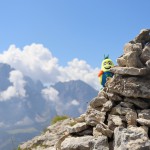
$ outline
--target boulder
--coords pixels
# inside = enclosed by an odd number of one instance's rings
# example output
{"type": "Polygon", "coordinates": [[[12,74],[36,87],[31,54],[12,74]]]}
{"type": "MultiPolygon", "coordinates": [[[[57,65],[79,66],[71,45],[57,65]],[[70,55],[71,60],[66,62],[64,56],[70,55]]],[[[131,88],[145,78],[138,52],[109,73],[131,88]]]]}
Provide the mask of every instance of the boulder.
{"type": "Polygon", "coordinates": [[[112,78],[108,85],[109,88],[111,92],[117,93],[122,95],[126,97],[132,97],[136,98],[140,97],[141,98],[145,98],[150,99],[150,80],[149,80],[145,77],[146,78],[136,77],[128,77],[116,75],[116,76],[112,78]]]}
{"type": "Polygon", "coordinates": [[[142,68],[128,67],[114,67],[110,69],[110,71],[116,74],[127,75],[139,76],[148,75],[146,74],[150,73],[150,70],[146,68],[142,68]]]}
{"type": "Polygon", "coordinates": [[[146,150],[150,149],[150,141],[148,137],[146,132],[145,131],[142,127],[132,127],[128,128],[118,127],[116,129],[115,127],[114,134],[114,150],[146,150]]]}

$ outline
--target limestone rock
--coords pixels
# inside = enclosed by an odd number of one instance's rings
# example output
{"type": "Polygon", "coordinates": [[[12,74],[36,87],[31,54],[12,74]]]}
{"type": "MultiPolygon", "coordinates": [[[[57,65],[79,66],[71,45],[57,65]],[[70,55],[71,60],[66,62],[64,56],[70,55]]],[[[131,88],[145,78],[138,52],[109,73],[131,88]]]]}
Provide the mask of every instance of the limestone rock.
{"type": "Polygon", "coordinates": [[[85,120],[88,125],[95,126],[100,122],[104,122],[105,118],[106,112],[101,112],[95,109],[89,107],[88,111],[87,109],[85,120]]]}
{"type": "Polygon", "coordinates": [[[140,32],[140,34],[134,38],[136,39],[132,40],[136,43],[142,43],[143,47],[146,43],[150,42],[150,29],[142,29],[140,32]]]}
{"type": "Polygon", "coordinates": [[[110,114],[115,115],[124,115],[124,116],[130,111],[134,111],[130,108],[126,108],[121,106],[122,105],[118,105],[114,107],[113,107],[110,113],[110,114]]]}
{"type": "Polygon", "coordinates": [[[125,54],[135,51],[136,53],[137,51],[139,55],[140,54],[142,53],[142,44],[140,43],[126,43],[124,46],[124,54],[125,54]]]}
{"type": "Polygon", "coordinates": [[[136,98],[138,97],[145,98],[149,99],[150,97],[150,80],[145,79],[147,78],[135,77],[127,77],[121,76],[117,75],[119,76],[115,76],[111,81],[108,86],[111,91],[122,95],[126,97],[132,97],[136,98]]]}
{"type": "Polygon", "coordinates": [[[150,127],[150,120],[145,119],[141,118],[137,119],[137,122],[142,125],[150,127]]]}
{"type": "Polygon", "coordinates": [[[100,132],[104,135],[111,138],[113,133],[113,131],[109,129],[109,127],[108,126],[101,122],[98,124],[97,123],[96,130],[100,132]]]}
{"type": "Polygon", "coordinates": [[[108,91],[107,96],[108,94],[108,99],[112,101],[123,101],[123,98],[119,95],[115,93],[111,92],[108,91]]]}
{"type": "Polygon", "coordinates": [[[126,118],[126,119],[128,126],[136,126],[137,124],[137,113],[134,111],[129,111],[128,113],[127,111],[126,118]]]}
{"type": "Polygon", "coordinates": [[[96,138],[91,141],[90,144],[91,149],[89,150],[109,150],[109,146],[108,141],[106,136],[100,136],[96,138]]]}
{"type": "Polygon", "coordinates": [[[101,111],[107,112],[108,110],[109,112],[113,105],[113,102],[109,100],[110,101],[108,101],[105,103],[104,103],[101,111]]]}
{"type": "Polygon", "coordinates": [[[146,63],[149,59],[150,61],[150,44],[148,45],[146,45],[142,52],[142,54],[140,56],[141,61],[144,63],[146,63]]]}
{"type": "Polygon", "coordinates": [[[145,110],[141,110],[138,114],[138,118],[146,119],[150,120],[150,109],[143,109],[145,110]]]}
{"type": "Polygon", "coordinates": [[[94,108],[102,106],[107,100],[105,97],[101,96],[102,97],[96,97],[90,102],[90,106],[94,108]]]}
{"type": "Polygon", "coordinates": [[[150,61],[149,59],[146,63],[146,65],[150,70],[150,61]]]}
{"type": "Polygon", "coordinates": [[[93,136],[82,136],[80,137],[69,137],[64,140],[61,145],[61,150],[91,150],[89,145],[90,141],[92,141],[94,139],[93,136]]]}
{"type": "Polygon", "coordinates": [[[114,150],[143,150],[141,149],[145,150],[150,148],[150,142],[148,137],[147,134],[143,128],[139,127],[132,127],[128,128],[118,127],[114,130],[114,150]]]}
{"type": "Polygon", "coordinates": [[[78,123],[73,126],[69,126],[67,127],[67,131],[70,133],[75,133],[80,132],[88,128],[87,124],[84,122],[82,123],[78,123]]]}
{"type": "Polygon", "coordinates": [[[150,72],[149,69],[145,68],[141,68],[129,67],[114,67],[110,69],[110,71],[116,74],[127,75],[141,76],[142,74],[142,76],[148,74],[150,72]]]}
{"type": "Polygon", "coordinates": [[[109,130],[110,128],[113,132],[115,128],[119,126],[121,126],[125,127],[125,122],[124,124],[125,117],[124,116],[112,115],[110,114],[108,117],[108,124],[109,130]]]}
{"type": "Polygon", "coordinates": [[[133,104],[139,108],[144,109],[148,108],[150,105],[150,101],[148,99],[136,98],[129,98],[127,97],[123,100],[126,102],[128,102],[133,104]]]}
{"type": "Polygon", "coordinates": [[[128,102],[122,102],[121,101],[120,106],[127,108],[129,108],[134,109],[134,105],[132,103],[128,102]]]}

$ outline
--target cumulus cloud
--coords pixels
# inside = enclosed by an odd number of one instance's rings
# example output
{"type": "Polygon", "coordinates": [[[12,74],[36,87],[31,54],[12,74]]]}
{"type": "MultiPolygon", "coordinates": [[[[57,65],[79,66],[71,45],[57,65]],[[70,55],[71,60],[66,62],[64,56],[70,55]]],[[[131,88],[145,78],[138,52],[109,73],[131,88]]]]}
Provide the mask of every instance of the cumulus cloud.
{"type": "MultiPolygon", "coordinates": [[[[92,68],[86,61],[82,60],[80,60],[76,58],[69,62],[68,62],[67,66],[63,67],[62,66],[58,64],[58,59],[52,55],[52,54],[49,49],[45,48],[42,44],[33,44],[26,46],[22,49],[16,47],[15,45],[11,45],[8,49],[1,54],[0,55],[0,62],[9,64],[12,67],[16,69],[21,71],[23,74],[28,76],[35,80],[39,80],[45,84],[53,84],[59,81],[79,80],[77,79],[79,79],[84,81],[92,86],[97,89],[99,89],[99,85],[97,77],[97,74],[99,70],[98,68],[92,68]]],[[[11,90],[13,89],[8,89],[11,90]]]]}
{"type": "Polygon", "coordinates": [[[75,99],[71,101],[71,104],[77,106],[81,103],[78,102],[78,100],[75,100],[75,99]]]}
{"type": "Polygon", "coordinates": [[[47,88],[46,88],[41,91],[42,94],[45,99],[49,101],[57,102],[59,99],[59,95],[58,97],[59,92],[55,89],[51,87],[47,88]]]}
{"type": "Polygon", "coordinates": [[[33,123],[32,119],[31,119],[27,116],[26,115],[23,119],[15,123],[17,124],[14,125],[22,126],[23,124],[23,126],[28,125],[34,124],[33,123]]]}
{"type": "Polygon", "coordinates": [[[25,89],[24,88],[24,87],[26,83],[23,78],[23,74],[19,71],[18,70],[14,70],[10,72],[9,80],[12,84],[12,85],[8,87],[5,91],[1,91],[0,94],[0,101],[3,101],[8,100],[14,97],[25,97],[26,93],[25,89]]]}

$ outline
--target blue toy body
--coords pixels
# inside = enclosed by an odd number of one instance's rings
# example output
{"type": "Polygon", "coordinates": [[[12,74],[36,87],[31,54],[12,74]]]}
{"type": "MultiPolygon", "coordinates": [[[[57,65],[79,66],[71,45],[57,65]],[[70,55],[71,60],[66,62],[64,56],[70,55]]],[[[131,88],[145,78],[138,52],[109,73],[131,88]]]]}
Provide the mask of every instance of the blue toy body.
{"type": "Polygon", "coordinates": [[[109,71],[105,71],[107,72],[103,72],[102,76],[101,85],[103,85],[104,88],[105,85],[107,76],[108,77],[112,77],[113,75],[113,73],[109,71]]]}

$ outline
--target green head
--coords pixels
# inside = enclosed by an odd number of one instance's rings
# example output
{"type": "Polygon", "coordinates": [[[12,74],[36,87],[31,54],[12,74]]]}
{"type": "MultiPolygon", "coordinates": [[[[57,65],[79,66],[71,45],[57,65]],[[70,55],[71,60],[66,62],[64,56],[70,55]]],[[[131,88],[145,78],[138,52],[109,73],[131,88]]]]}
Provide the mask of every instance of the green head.
{"type": "Polygon", "coordinates": [[[105,57],[104,55],[104,60],[102,62],[101,66],[101,70],[105,72],[110,70],[111,67],[114,67],[114,65],[111,59],[109,59],[109,56],[107,56],[105,57]]]}

